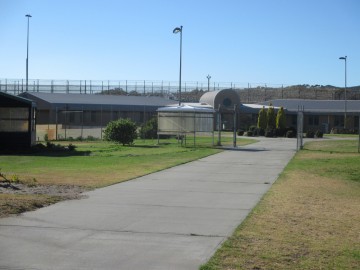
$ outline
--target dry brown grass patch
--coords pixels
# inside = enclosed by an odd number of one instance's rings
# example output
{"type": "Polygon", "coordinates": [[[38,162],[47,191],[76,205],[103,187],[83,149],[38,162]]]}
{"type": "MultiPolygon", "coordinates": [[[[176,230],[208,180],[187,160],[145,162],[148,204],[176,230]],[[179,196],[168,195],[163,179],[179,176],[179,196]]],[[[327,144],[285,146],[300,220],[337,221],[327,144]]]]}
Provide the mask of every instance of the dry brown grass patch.
{"type": "Polygon", "coordinates": [[[360,187],[358,183],[350,181],[342,181],[316,176],[309,173],[297,170],[293,170],[284,174],[273,186],[271,190],[254,210],[250,216],[216,254],[214,259],[216,267],[209,269],[358,269],[360,260],[360,240],[359,236],[360,222],[360,187]]]}

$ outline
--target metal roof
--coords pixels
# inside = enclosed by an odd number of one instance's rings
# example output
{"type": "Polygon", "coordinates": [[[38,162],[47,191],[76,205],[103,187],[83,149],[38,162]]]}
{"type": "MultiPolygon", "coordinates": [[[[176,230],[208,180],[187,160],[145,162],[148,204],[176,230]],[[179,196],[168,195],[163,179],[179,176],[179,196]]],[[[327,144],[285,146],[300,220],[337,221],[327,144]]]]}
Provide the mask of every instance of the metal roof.
{"type": "MultiPolygon", "coordinates": [[[[258,114],[260,110],[264,107],[265,109],[269,109],[270,106],[269,105],[257,104],[240,104],[239,109],[239,111],[243,113],[247,113],[258,114]]],[[[280,109],[280,107],[274,106],[272,106],[274,109],[276,111],[280,109]]],[[[285,109],[284,109],[285,111],[287,110],[285,109]]]]}
{"type": "Polygon", "coordinates": [[[142,106],[165,106],[170,104],[174,104],[174,101],[160,97],[146,96],[129,96],[107,95],[83,94],[63,94],[47,93],[31,92],[27,92],[20,95],[25,96],[30,99],[33,97],[35,97],[51,104],[68,104],[99,105],[119,105],[142,106]]]}
{"type": "MultiPolygon", "coordinates": [[[[0,97],[1,97],[5,100],[5,99],[9,99],[19,103],[21,103],[33,106],[34,107],[35,107],[35,103],[31,100],[23,97],[17,96],[7,93],[0,91],[0,97]]],[[[9,102],[8,101],[4,101],[7,102],[9,102]]]]}
{"type": "MultiPolygon", "coordinates": [[[[314,100],[292,99],[281,99],[277,100],[273,100],[261,103],[260,104],[264,105],[268,105],[271,103],[273,106],[285,108],[288,112],[298,112],[299,108],[303,107],[305,112],[320,113],[320,114],[327,113],[343,113],[345,106],[345,100],[314,100]]],[[[347,100],[347,113],[360,113],[360,100],[347,100]]]]}

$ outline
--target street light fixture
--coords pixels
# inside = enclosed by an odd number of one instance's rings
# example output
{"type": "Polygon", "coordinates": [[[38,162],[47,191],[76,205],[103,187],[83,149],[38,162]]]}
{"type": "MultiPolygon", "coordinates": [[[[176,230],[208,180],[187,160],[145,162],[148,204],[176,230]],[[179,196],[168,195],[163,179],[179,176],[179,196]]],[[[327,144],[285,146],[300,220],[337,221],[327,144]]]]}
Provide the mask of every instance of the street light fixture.
{"type": "Polygon", "coordinates": [[[345,64],[345,82],[344,97],[345,101],[344,102],[344,128],[345,130],[347,126],[346,121],[347,123],[347,56],[343,57],[339,57],[339,60],[344,60],[345,64]]]}
{"type": "Polygon", "coordinates": [[[29,46],[29,20],[32,16],[30,14],[26,14],[25,17],[27,17],[27,49],[26,66],[26,91],[28,91],[28,62],[29,46]]]}
{"type": "Polygon", "coordinates": [[[209,74],[206,78],[208,79],[208,93],[210,90],[210,81],[211,77],[209,74]]]}
{"type": "Polygon", "coordinates": [[[179,80],[179,107],[181,104],[181,80],[182,64],[182,32],[183,26],[178,27],[174,28],[173,33],[175,34],[180,33],[180,63],[179,80]]]}

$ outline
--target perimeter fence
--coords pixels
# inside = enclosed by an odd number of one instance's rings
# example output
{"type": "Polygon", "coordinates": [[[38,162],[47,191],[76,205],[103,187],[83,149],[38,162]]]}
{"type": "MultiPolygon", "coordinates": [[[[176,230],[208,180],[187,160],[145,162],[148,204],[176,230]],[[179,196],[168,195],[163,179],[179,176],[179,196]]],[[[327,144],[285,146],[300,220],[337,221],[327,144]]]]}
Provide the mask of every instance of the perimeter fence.
{"type": "MultiPolygon", "coordinates": [[[[74,94],[110,94],[140,96],[161,96],[166,98],[179,100],[179,81],[124,80],[52,80],[28,79],[28,86],[25,79],[0,79],[0,91],[17,95],[24,92],[61,93],[74,94]]],[[[293,85],[256,83],[228,82],[213,82],[209,81],[183,81],[181,87],[181,98],[182,102],[198,102],[200,98],[205,92],[226,89],[233,89],[239,92],[240,98],[243,103],[254,103],[267,101],[277,99],[306,99],[329,100],[338,100],[345,99],[345,89],[332,86],[312,85],[293,85]]],[[[347,99],[351,100],[356,100],[360,99],[360,87],[347,87],[347,99]]]]}
{"type": "MultiPolygon", "coordinates": [[[[179,81],[162,81],[140,80],[87,80],[52,80],[30,79],[28,81],[28,86],[26,86],[26,79],[0,79],[0,91],[7,92],[14,94],[19,94],[26,91],[33,92],[60,93],[92,94],[104,92],[104,91],[119,90],[123,91],[128,94],[134,94],[143,95],[160,93],[169,94],[175,94],[179,89],[179,81]]],[[[216,82],[192,81],[183,81],[181,89],[182,92],[187,92],[195,90],[211,91],[229,88],[245,88],[246,84],[242,83],[224,82],[216,82]]]]}

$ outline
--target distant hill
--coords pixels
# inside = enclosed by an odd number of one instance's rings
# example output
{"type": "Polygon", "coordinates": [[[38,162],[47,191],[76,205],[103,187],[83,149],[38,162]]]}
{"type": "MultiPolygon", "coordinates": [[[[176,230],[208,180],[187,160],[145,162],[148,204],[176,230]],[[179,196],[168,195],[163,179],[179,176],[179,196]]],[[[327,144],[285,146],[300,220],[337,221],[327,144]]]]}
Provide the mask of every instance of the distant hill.
{"type": "MultiPolygon", "coordinates": [[[[345,93],[344,88],[341,88],[329,85],[324,86],[322,85],[292,85],[294,86],[283,87],[277,88],[261,87],[246,89],[237,89],[238,92],[243,103],[252,103],[259,102],[276,99],[302,99],[325,100],[340,100],[345,99],[345,93]]],[[[360,86],[355,86],[353,87],[348,87],[346,92],[347,100],[360,100],[360,86]]]]}

